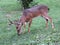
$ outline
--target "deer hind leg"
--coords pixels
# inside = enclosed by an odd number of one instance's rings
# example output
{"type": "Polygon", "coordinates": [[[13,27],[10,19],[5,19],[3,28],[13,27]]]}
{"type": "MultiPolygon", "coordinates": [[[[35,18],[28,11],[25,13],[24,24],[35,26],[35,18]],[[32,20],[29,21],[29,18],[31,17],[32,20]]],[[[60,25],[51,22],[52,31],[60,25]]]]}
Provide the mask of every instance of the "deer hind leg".
{"type": "Polygon", "coordinates": [[[32,22],[32,18],[29,22],[28,28],[28,32],[30,32],[30,27],[32,22]]]}
{"type": "MultiPolygon", "coordinates": [[[[45,19],[50,20],[50,23],[51,23],[53,29],[54,29],[54,24],[53,24],[52,18],[45,13],[43,16],[45,19]]],[[[47,26],[47,23],[46,23],[46,26],[47,26]]],[[[46,21],[47,22],[47,21],[46,21]]]]}
{"type": "Polygon", "coordinates": [[[48,29],[48,19],[44,19],[46,20],[46,29],[48,29]]]}

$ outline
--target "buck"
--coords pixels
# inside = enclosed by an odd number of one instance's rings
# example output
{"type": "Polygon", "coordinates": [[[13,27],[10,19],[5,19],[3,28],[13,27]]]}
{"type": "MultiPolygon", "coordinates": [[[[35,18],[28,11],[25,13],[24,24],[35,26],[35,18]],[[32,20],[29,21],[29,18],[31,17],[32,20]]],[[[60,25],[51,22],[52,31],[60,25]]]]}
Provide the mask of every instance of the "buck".
{"type": "Polygon", "coordinates": [[[38,16],[42,16],[46,21],[46,28],[48,28],[48,20],[49,20],[51,24],[53,29],[54,29],[54,25],[51,17],[47,15],[49,14],[48,13],[49,9],[48,6],[44,5],[39,5],[35,6],[31,7],[33,8],[26,9],[23,11],[23,15],[21,17],[18,21],[16,19],[13,23],[10,19],[9,22],[10,20],[10,24],[15,24],[16,26],[17,32],[19,36],[21,33],[21,29],[24,24],[24,29],[26,25],[25,26],[25,22],[29,22],[28,27],[28,32],[30,32],[30,28],[32,21],[33,18],[38,16]]]}

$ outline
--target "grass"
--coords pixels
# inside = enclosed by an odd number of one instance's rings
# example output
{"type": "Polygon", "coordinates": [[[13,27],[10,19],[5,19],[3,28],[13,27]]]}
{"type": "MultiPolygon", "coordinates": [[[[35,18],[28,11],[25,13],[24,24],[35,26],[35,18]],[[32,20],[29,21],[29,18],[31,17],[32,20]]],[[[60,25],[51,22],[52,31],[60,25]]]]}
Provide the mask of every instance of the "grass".
{"type": "Polygon", "coordinates": [[[49,23],[49,27],[47,31],[45,28],[45,21],[42,17],[38,17],[34,18],[30,29],[30,33],[29,34],[27,28],[28,30],[28,24],[27,24],[25,33],[23,33],[19,36],[18,36],[14,25],[10,26],[8,26],[8,22],[9,23],[6,17],[6,15],[10,15],[11,17],[8,19],[14,20],[20,18],[21,14],[22,16],[22,11],[20,11],[21,9],[21,5],[19,4],[20,3],[15,0],[0,0],[0,45],[49,45],[47,44],[52,45],[56,45],[54,44],[59,45],[60,45],[60,3],[59,5],[60,1],[60,0],[36,0],[38,1],[34,0],[36,4],[37,1],[39,5],[40,4],[44,4],[48,5],[50,9],[49,14],[49,16],[51,16],[55,25],[55,29],[54,30],[51,28],[50,21],[49,23]],[[10,30],[7,29],[10,28],[10,30]]]}

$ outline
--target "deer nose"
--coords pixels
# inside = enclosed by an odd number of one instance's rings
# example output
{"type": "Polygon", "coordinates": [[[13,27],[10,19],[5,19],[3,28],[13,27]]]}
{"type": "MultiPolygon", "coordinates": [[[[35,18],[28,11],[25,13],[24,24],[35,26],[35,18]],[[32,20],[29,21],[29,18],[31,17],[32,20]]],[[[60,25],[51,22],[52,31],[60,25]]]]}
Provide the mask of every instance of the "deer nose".
{"type": "Polygon", "coordinates": [[[16,27],[17,31],[19,31],[21,29],[18,27],[16,27]]]}
{"type": "Polygon", "coordinates": [[[18,29],[18,27],[15,28],[18,29]]]}
{"type": "Polygon", "coordinates": [[[21,31],[17,30],[18,37],[20,35],[19,32],[21,31]]]}

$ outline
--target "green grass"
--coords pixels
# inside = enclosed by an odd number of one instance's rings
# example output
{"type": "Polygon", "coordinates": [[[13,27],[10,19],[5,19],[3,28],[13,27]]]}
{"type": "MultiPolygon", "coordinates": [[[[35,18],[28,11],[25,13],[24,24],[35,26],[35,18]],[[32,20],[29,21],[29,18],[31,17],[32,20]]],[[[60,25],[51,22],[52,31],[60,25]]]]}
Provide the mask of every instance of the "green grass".
{"type": "Polygon", "coordinates": [[[28,24],[27,24],[25,33],[23,33],[19,36],[18,37],[17,32],[15,28],[15,25],[9,26],[8,25],[9,22],[8,21],[6,17],[6,15],[10,15],[11,17],[8,19],[14,20],[20,18],[20,15],[23,15],[21,13],[23,12],[19,10],[21,10],[21,5],[15,0],[0,0],[0,45],[48,45],[48,43],[51,45],[56,45],[54,44],[59,45],[60,45],[60,0],[34,0],[36,4],[37,1],[39,5],[40,4],[44,4],[48,5],[50,9],[49,14],[49,16],[51,16],[55,25],[55,29],[54,31],[51,27],[50,21],[49,23],[49,27],[47,31],[45,28],[45,21],[42,17],[38,17],[34,18],[32,24],[30,28],[30,32],[29,34],[27,28],[28,30],[28,24]],[[10,28],[10,30],[7,29],[10,28]]]}

